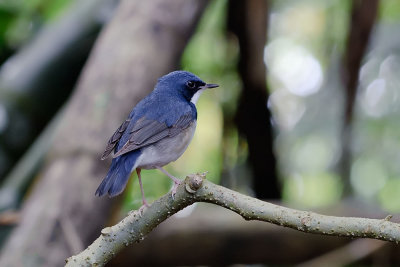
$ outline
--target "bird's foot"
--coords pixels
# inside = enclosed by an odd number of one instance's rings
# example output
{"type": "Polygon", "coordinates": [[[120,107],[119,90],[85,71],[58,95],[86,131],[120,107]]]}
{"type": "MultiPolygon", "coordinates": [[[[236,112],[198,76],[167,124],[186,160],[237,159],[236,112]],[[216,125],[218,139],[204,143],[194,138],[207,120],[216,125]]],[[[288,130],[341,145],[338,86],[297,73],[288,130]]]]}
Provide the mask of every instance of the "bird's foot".
{"type": "Polygon", "coordinates": [[[172,198],[173,200],[176,193],[177,189],[177,188],[182,182],[183,181],[179,179],[170,174],[165,170],[162,167],[156,166],[156,168],[163,172],[165,174],[172,180],[173,180],[174,184],[172,191],[171,192],[172,198]]]}
{"type": "Polygon", "coordinates": [[[173,180],[174,184],[174,185],[171,192],[172,199],[174,200],[175,195],[178,187],[183,181],[177,178],[176,178],[173,180]]]}
{"type": "Polygon", "coordinates": [[[149,207],[149,203],[148,205],[147,201],[143,201],[143,204],[138,210],[140,218],[143,214],[144,210],[148,208],[149,207]]]}

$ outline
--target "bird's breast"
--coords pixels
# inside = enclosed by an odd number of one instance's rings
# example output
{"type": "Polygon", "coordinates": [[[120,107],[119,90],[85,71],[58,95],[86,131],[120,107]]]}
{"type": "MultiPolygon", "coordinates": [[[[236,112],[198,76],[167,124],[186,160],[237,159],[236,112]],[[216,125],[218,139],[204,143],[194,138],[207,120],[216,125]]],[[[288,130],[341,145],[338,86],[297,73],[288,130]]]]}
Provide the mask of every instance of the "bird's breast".
{"type": "Polygon", "coordinates": [[[139,159],[138,165],[136,166],[145,169],[152,169],[163,166],[178,159],[184,152],[187,148],[194,135],[196,127],[196,120],[191,125],[178,134],[173,137],[167,137],[153,144],[146,147],[142,148],[142,154],[139,159]]]}

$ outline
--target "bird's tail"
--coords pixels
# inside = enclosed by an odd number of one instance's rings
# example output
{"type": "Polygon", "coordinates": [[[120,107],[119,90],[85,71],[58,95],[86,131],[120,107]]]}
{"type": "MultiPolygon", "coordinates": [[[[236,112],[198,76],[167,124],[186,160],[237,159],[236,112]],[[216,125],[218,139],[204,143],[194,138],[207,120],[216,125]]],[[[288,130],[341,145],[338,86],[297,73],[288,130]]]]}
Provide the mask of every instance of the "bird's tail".
{"type": "Polygon", "coordinates": [[[95,195],[101,196],[107,193],[110,197],[114,197],[122,192],[126,186],[132,170],[137,160],[141,153],[140,150],[136,150],[113,159],[109,170],[106,176],[95,192],[95,195]]]}

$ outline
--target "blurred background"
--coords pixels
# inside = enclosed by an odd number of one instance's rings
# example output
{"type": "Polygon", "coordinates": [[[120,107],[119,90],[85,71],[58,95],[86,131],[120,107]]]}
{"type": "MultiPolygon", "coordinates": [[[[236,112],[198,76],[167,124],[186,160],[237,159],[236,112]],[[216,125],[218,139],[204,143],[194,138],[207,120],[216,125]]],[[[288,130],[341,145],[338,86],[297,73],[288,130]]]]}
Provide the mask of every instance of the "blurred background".
{"type": "MultiPolygon", "coordinates": [[[[99,160],[108,139],[138,101],[151,91],[158,77],[176,69],[190,70],[207,82],[220,84],[219,88],[205,92],[198,102],[198,122],[195,136],[187,151],[179,160],[167,166],[168,171],[181,178],[190,173],[208,171],[207,179],[243,193],[291,207],[333,215],[370,217],[382,219],[392,213],[394,222],[400,219],[400,2],[396,0],[312,0],[290,1],[258,0],[244,1],[212,0],[183,1],[53,0],[0,1],[0,226],[0,266],[60,266],[65,258],[80,251],[93,241],[104,226],[114,224],[142,203],[137,178],[131,179],[124,194],[114,199],[93,197],[110,164],[99,160]]],[[[398,246],[372,240],[357,240],[309,235],[256,222],[244,222],[239,216],[208,204],[195,204],[167,220],[145,240],[126,249],[109,266],[255,265],[300,264],[304,266],[345,265],[396,265],[400,263],[398,246]]],[[[144,191],[150,202],[170,191],[171,183],[161,172],[153,170],[143,172],[144,191]]]]}

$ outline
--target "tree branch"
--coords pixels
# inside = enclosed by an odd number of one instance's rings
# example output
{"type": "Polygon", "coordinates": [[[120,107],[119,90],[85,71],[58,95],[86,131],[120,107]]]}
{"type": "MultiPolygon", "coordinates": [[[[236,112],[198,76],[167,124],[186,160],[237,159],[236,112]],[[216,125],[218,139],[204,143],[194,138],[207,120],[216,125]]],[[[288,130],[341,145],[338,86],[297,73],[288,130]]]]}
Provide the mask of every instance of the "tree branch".
{"type": "Polygon", "coordinates": [[[85,250],[79,254],[68,258],[66,266],[102,266],[125,247],[134,242],[140,242],[146,235],[167,218],[195,202],[209,202],[227,208],[239,214],[246,220],[256,220],[268,222],[305,232],[325,235],[370,238],[394,242],[400,242],[400,224],[389,221],[389,216],[383,220],[351,217],[340,217],[321,215],[313,212],[296,210],[265,202],[239,193],[221,186],[213,184],[205,179],[205,174],[188,175],[184,182],[179,186],[174,200],[169,192],[157,200],[141,214],[134,210],[125,218],[115,226],[103,228],[101,235],[85,250]]]}

